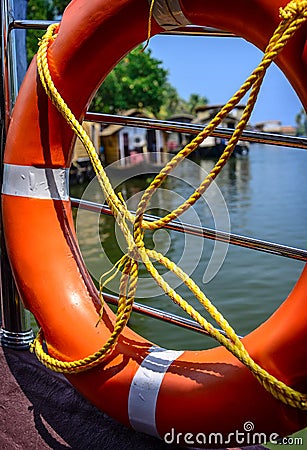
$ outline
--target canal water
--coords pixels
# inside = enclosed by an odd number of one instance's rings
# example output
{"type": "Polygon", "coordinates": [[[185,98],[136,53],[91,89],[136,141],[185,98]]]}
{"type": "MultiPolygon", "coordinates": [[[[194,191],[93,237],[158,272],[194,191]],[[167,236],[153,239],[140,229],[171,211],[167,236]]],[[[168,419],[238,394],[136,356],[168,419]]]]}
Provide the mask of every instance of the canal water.
{"type": "MultiPolygon", "coordinates": [[[[249,157],[232,159],[196,205],[182,216],[182,222],[212,228],[301,248],[307,249],[307,182],[307,151],[257,144],[251,144],[249,157]]],[[[203,239],[186,233],[163,229],[145,233],[145,244],[157,250],[178,264],[186,273],[192,277],[233,326],[239,335],[245,335],[267,319],[288,295],[302,270],[304,263],[282,257],[203,239]]],[[[85,262],[95,282],[118,261],[125,252],[125,243],[119,228],[111,217],[80,210],[76,212],[76,226],[79,243],[85,262]]],[[[215,161],[202,159],[197,161],[188,160],[173,173],[156,192],[148,206],[148,213],[162,216],[171,211],[190,195],[213,166],[215,161]]],[[[211,338],[133,313],[130,323],[131,327],[156,344],[175,349],[204,349],[215,345],[211,338]]],[[[132,174],[119,169],[111,174],[116,190],[121,193],[130,210],[135,210],[143,192],[152,178],[152,174],[144,174],[135,178],[132,174]]],[[[140,279],[136,301],[185,316],[184,312],[166,296],[147,273],[140,264],[140,279]]],[[[71,186],[71,196],[98,202],[104,202],[97,180],[93,180],[88,186],[71,186]]],[[[161,265],[156,266],[169,283],[187,300],[202,312],[192,293],[161,265]]],[[[118,294],[119,275],[107,285],[110,293],[118,294]]]]}

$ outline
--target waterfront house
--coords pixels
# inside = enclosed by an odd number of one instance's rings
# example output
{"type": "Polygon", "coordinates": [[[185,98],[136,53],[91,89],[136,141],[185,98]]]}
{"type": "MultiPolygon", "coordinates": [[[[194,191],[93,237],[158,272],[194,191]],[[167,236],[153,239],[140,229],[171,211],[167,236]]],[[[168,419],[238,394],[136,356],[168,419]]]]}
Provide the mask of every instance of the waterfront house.
{"type": "MultiPolygon", "coordinates": [[[[159,163],[161,160],[161,154],[166,151],[165,136],[160,130],[148,129],[136,126],[135,127],[110,124],[104,128],[101,134],[101,139],[106,165],[119,161],[121,166],[131,165],[141,163],[144,159],[159,163]]],[[[124,116],[145,118],[150,119],[155,118],[150,113],[136,109],[131,109],[123,113],[124,116]]]]}

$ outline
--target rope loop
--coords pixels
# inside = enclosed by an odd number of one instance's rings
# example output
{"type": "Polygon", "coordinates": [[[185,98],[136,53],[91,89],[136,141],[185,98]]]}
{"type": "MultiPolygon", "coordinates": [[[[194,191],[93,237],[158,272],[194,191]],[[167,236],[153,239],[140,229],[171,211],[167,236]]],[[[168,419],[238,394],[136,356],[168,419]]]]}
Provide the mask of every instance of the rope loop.
{"type": "MultiPolygon", "coordinates": [[[[39,77],[47,95],[82,142],[88,154],[101,187],[114,216],[127,242],[127,252],[115,266],[115,272],[110,271],[101,277],[99,294],[101,301],[101,308],[98,323],[101,319],[103,310],[103,288],[107,282],[115,276],[118,271],[122,271],[119,289],[119,298],[117,314],[113,329],[107,341],[99,351],[83,359],[75,361],[62,361],[50,356],[43,348],[44,337],[41,330],[31,347],[41,362],[54,371],[66,373],[75,373],[87,370],[100,364],[113,350],[130,317],[137,286],[139,260],[143,263],[150,274],[167,295],[207,331],[215,339],[244,364],[252,373],[266,390],[282,402],[295,408],[307,410],[307,395],[296,391],[268,373],[253,360],[232,327],[191,278],[179,267],[162,254],[146,248],[144,241],[144,231],[157,229],[180,216],[198,200],[221,171],[229,159],[250,117],[257,99],[265,73],[270,65],[299,27],[307,19],[307,0],[293,1],[280,10],[281,21],[269,42],[260,63],[239,89],[202,131],[176,155],[166,165],[146,189],[139,203],[135,216],[130,213],[122,196],[115,193],[92,143],[82,126],[75,117],[53,83],[48,64],[48,48],[56,38],[57,24],[51,25],[40,42],[37,59],[39,77]],[[214,167],[190,197],[172,212],[154,222],[145,222],[143,218],[148,202],[168,175],[211,134],[221,122],[250,90],[249,97],[241,118],[222,155],[214,167]],[[209,322],[171,287],[160,274],[153,264],[157,261],[175,274],[186,286],[224,332],[223,334],[209,322]],[[127,222],[133,223],[133,232],[128,228],[127,222]],[[101,281],[108,275],[110,275],[105,282],[101,281]]],[[[150,21],[154,2],[152,0],[150,8],[150,21]]],[[[149,37],[151,23],[149,22],[149,37]]]]}

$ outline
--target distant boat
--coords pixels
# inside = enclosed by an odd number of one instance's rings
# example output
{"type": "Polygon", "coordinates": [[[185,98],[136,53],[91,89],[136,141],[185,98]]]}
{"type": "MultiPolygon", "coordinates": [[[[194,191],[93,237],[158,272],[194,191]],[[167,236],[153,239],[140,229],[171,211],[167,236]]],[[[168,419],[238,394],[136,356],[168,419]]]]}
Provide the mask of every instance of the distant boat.
{"type": "MultiPolygon", "coordinates": [[[[227,146],[228,140],[224,138],[209,136],[200,144],[196,154],[201,157],[212,158],[220,157],[227,146]]],[[[205,105],[203,106],[199,106],[195,109],[196,117],[192,122],[194,124],[200,124],[207,125],[212,120],[222,107],[222,105],[205,105]]],[[[237,105],[229,114],[228,116],[224,118],[219,127],[224,128],[229,128],[234,129],[242,116],[243,111],[245,107],[244,105],[237,105]]],[[[245,141],[238,141],[238,142],[233,152],[233,156],[247,156],[249,152],[249,143],[245,141]]]]}

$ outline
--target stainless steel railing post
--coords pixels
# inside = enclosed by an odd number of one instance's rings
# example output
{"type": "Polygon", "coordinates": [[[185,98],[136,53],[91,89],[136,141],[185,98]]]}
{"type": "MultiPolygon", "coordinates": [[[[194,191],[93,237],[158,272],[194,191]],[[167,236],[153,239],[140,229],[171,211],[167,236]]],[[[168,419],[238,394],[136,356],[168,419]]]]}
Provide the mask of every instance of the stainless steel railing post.
{"type": "MultiPolygon", "coordinates": [[[[16,349],[25,349],[29,347],[29,343],[32,342],[34,335],[30,327],[30,314],[24,308],[17,292],[7,254],[3,232],[2,218],[1,216],[0,227],[0,249],[1,263],[0,267],[1,297],[1,345],[16,349]]],[[[17,95],[18,89],[17,62],[14,37],[9,28],[10,23],[13,19],[14,4],[14,0],[2,0],[1,5],[0,17],[1,27],[1,49],[0,112],[0,181],[2,187],[3,165],[3,157],[7,131],[12,108],[17,95]]]]}

